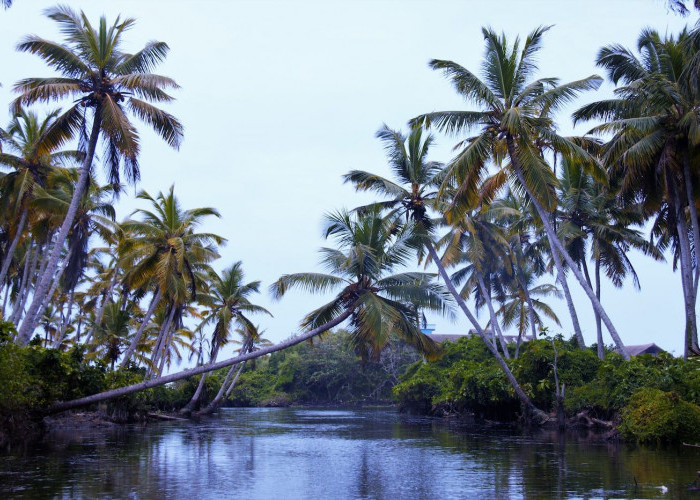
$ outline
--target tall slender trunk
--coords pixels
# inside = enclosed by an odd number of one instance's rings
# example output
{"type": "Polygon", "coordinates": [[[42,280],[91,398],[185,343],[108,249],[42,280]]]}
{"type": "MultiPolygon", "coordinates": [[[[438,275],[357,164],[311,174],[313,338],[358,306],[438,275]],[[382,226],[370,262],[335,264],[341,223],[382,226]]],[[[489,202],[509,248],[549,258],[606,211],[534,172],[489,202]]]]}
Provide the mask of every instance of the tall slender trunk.
{"type": "MultiPolygon", "coordinates": [[[[595,317],[596,322],[597,342],[598,343],[597,350],[598,357],[602,360],[605,359],[605,351],[603,342],[602,331],[602,325],[600,316],[597,313],[595,317]]],[[[601,295],[601,279],[600,272],[601,266],[600,257],[597,255],[595,263],[595,281],[596,295],[600,301],[601,295]]]]}
{"type": "Polygon", "coordinates": [[[152,299],[148,309],[140,326],[123,357],[122,361],[120,363],[119,368],[124,368],[133,355],[139,343],[147,325],[155,310],[162,297],[160,289],[157,289],[152,299]]]}
{"type": "MultiPolygon", "coordinates": [[[[14,306],[13,311],[10,317],[13,323],[17,324],[21,316],[21,310],[23,309],[26,295],[29,287],[29,278],[33,273],[38,259],[38,255],[40,250],[38,245],[34,246],[30,245],[25,256],[24,270],[19,289],[14,306]]],[[[9,296],[9,288],[7,293],[9,296]]]]}
{"type": "Polygon", "coordinates": [[[553,249],[553,257],[557,271],[557,280],[560,284],[564,293],[565,299],[572,323],[579,348],[583,349],[586,347],[580,326],[579,320],[567,281],[564,267],[557,251],[553,249]]]}
{"type": "Polygon", "coordinates": [[[308,340],[338,325],[347,319],[354,312],[351,306],[334,319],[301,335],[296,336],[274,345],[262,348],[250,353],[241,355],[214,363],[211,363],[164,376],[157,379],[146,380],[140,383],[111,390],[70,401],[58,403],[52,406],[49,411],[53,413],[67,410],[130,394],[151,388],[156,387],[197,375],[220,369],[282,350],[308,340]]]}
{"type": "Polygon", "coordinates": [[[21,238],[27,217],[27,209],[23,208],[21,215],[20,220],[16,228],[16,232],[6,253],[2,263],[2,267],[0,269],[0,285],[4,283],[10,266],[13,260],[15,251],[19,241],[21,238]]]}
{"type": "Polygon", "coordinates": [[[104,291],[101,303],[95,315],[95,324],[99,325],[101,322],[104,313],[105,307],[111,297],[113,290],[116,285],[118,274],[118,267],[115,266],[114,273],[106,290],[104,291]]]}
{"type": "Polygon", "coordinates": [[[159,360],[163,357],[164,359],[172,323],[177,308],[172,304],[166,320],[162,327],[157,339],[155,348],[152,354],[151,361],[152,366],[148,369],[150,376],[160,375],[160,370],[156,371],[155,369],[159,360]]]}
{"type": "Polygon", "coordinates": [[[480,290],[488,307],[493,332],[498,338],[504,355],[506,359],[510,359],[510,354],[501,329],[491,301],[491,297],[490,292],[485,285],[482,274],[478,271],[476,271],[480,290]]]}
{"type": "MultiPolygon", "coordinates": [[[[39,320],[40,318],[59,285],[61,276],[67,265],[70,258],[70,252],[67,252],[64,258],[61,262],[53,281],[51,287],[48,292],[45,296],[36,314],[34,321],[35,325],[39,320]]],[[[29,319],[28,317],[29,311],[25,317],[25,322],[29,319]]]]}
{"type": "Polygon", "coordinates": [[[61,324],[57,340],[54,343],[52,347],[57,350],[64,339],[67,327],[71,319],[74,302],[74,290],[72,290],[69,295],[69,301],[67,307],[67,312],[61,324]]]}
{"type": "Polygon", "coordinates": [[[537,409],[523,390],[498,350],[490,341],[473,314],[457,291],[449,276],[444,268],[440,259],[431,241],[430,242],[426,245],[430,256],[437,266],[438,271],[449,291],[459,306],[489,350],[505,374],[527,414],[526,418],[533,416],[538,420],[544,422],[548,418],[541,410],[537,409]]]}
{"type": "Polygon", "coordinates": [[[698,219],[698,214],[693,191],[689,153],[687,148],[684,153],[683,169],[684,181],[685,187],[693,234],[695,263],[696,272],[693,284],[693,308],[697,302],[698,288],[698,276],[697,271],[700,270],[700,223],[698,219]]]}
{"type": "Polygon", "coordinates": [[[542,220],[553,254],[559,251],[591,302],[592,306],[601,316],[603,322],[608,330],[620,353],[624,359],[629,360],[629,355],[617,331],[602,305],[586,282],[582,274],[571,257],[568,253],[556,234],[549,219],[549,214],[539,202],[530,189],[525,180],[524,174],[516,155],[514,140],[509,134],[506,138],[509,155],[513,169],[520,183],[527,193],[542,220]]]}
{"type": "Polygon", "coordinates": [[[64,220],[61,227],[55,244],[49,259],[46,271],[40,276],[39,283],[35,291],[32,302],[18,333],[18,339],[20,344],[26,345],[31,338],[36,324],[37,312],[44,300],[59,263],[61,250],[72,226],[81,199],[87,188],[92,163],[100,131],[101,119],[101,108],[99,103],[95,109],[92,127],[85,159],[80,169],[80,175],[64,220]]]}
{"type": "Polygon", "coordinates": [[[519,246],[518,242],[518,247],[516,251],[515,272],[518,282],[524,294],[528,308],[528,317],[530,324],[531,332],[533,340],[537,338],[536,323],[535,325],[534,305],[529,292],[528,288],[520,262],[522,255],[522,250],[519,246]]]}

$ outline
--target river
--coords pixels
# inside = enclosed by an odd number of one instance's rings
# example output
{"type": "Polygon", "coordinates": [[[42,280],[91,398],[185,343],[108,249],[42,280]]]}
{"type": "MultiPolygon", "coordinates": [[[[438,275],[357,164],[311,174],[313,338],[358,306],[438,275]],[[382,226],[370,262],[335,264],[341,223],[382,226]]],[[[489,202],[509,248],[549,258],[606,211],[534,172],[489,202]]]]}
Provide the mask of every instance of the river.
{"type": "Polygon", "coordinates": [[[198,422],[188,421],[166,422],[137,426],[54,432],[41,443],[0,455],[0,498],[59,498],[208,499],[223,498],[256,499],[330,499],[591,498],[700,498],[700,494],[687,489],[700,467],[700,448],[650,448],[595,442],[580,436],[559,437],[554,431],[525,434],[504,429],[482,428],[442,420],[403,415],[389,409],[338,410],[299,408],[251,409],[223,409],[216,417],[198,422]]]}

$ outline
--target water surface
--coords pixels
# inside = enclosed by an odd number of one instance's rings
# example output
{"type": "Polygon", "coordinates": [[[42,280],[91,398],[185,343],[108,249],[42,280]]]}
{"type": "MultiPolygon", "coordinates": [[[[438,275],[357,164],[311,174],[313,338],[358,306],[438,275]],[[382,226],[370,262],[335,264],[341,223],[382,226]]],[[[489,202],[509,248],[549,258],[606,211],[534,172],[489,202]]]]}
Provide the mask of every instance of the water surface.
{"type": "Polygon", "coordinates": [[[384,409],[340,410],[287,408],[283,409],[223,409],[216,417],[199,422],[168,422],[129,427],[55,432],[38,445],[0,455],[0,498],[73,498],[196,499],[200,498],[283,499],[526,498],[700,498],[686,487],[700,469],[700,448],[648,448],[602,443],[575,436],[560,437],[553,433],[524,434],[504,429],[477,428],[443,420],[408,416],[384,409]]]}

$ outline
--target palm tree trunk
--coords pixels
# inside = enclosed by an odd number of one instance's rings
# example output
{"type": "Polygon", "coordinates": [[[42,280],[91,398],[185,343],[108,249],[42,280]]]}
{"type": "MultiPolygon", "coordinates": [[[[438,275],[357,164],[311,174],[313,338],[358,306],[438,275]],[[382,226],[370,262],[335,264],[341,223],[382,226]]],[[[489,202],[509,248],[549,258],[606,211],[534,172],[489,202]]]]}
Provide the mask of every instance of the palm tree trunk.
{"type": "MultiPolygon", "coordinates": [[[[602,331],[602,325],[600,316],[596,314],[595,318],[596,322],[597,342],[597,352],[599,359],[604,360],[605,358],[605,351],[603,342],[602,331]]],[[[601,278],[600,273],[601,265],[600,256],[597,256],[595,262],[595,282],[596,294],[600,301],[601,295],[601,278]]]]}
{"type": "Polygon", "coordinates": [[[498,337],[504,355],[506,359],[510,359],[510,354],[495,313],[491,300],[490,291],[486,288],[483,277],[479,271],[476,271],[480,290],[486,302],[489,312],[493,331],[498,337]]]}
{"type": "Polygon", "coordinates": [[[684,155],[683,169],[684,181],[693,234],[695,262],[696,273],[693,285],[693,308],[697,302],[698,288],[698,276],[697,271],[700,270],[700,226],[695,198],[693,194],[693,188],[690,167],[689,153],[686,148],[684,155]]]}
{"type": "MultiPolygon", "coordinates": [[[[238,379],[241,372],[244,367],[246,362],[244,361],[238,364],[238,368],[236,371],[236,365],[231,366],[215,397],[205,408],[196,413],[198,416],[210,414],[220,407],[220,406],[229,394],[238,379]],[[235,371],[235,377],[232,382],[231,380],[235,371]]],[[[252,345],[252,340],[249,336],[245,341],[242,351],[242,354],[249,352],[252,345]]]]}
{"type": "MultiPolygon", "coordinates": [[[[188,413],[192,411],[195,407],[201,397],[204,387],[207,375],[205,372],[201,377],[195,392],[190,400],[180,411],[180,413],[188,413]]],[[[218,355],[219,347],[218,342],[213,348],[210,357],[210,363],[215,362],[218,355]]]]}
{"type": "MultiPolygon", "coordinates": [[[[48,293],[45,296],[37,312],[36,318],[34,320],[34,324],[38,323],[40,317],[46,307],[53,296],[60,282],[61,277],[70,257],[70,252],[69,250],[61,262],[48,293]]],[[[29,310],[25,319],[25,323],[28,319],[29,310]]]]}
{"type": "Polygon", "coordinates": [[[139,343],[147,325],[157,306],[161,299],[162,295],[160,289],[158,289],[152,299],[148,309],[144,318],[129,346],[118,368],[124,368],[133,355],[139,343]]]}
{"type": "Polygon", "coordinates": [[[586,282],[582,274],[554,231],[548,214],[531,191],[525,180],[524,174],[517,158],[516,154],[514,140],[509,134],[506,139],[509,155],[513,169],[520,183],[527,193],[530,199],[537,211],[541,219],[547,235],[553,254],[559,251],[588,297],[593,307],[601,316],[603,322],[608,330],[620,353],[624,359],[629,360],[629,356],[621,339],[617,331],[602,305],[586,282]]]}
{"type": "Polygon", "coordinates": [[[102,319],[104,313],[105,307],[111,297],[113,290],[116,285],[118,274],[118,269],[115,265],[114,274],[107,288],[104,293],[98,310],[95,315],[95,324],[99,325],[102,319]]]}
{"type": "Polygon", "coordinates": [[[157,338],[155,348],[152,354],[151,361],[151,366],[149,369],[150,376],[160,375],[160,369],[156,372],[155,368],[161,357],[165,358],[165,353],[173,319],[175,314],[176,308],[174,304],[172,304],[166,320],[161,329],[157,338]]]}
{"type": "Polygon", "coordinates": [[[53,405],[48,411],[52,413],[59,412],[134,393],[173,382],[193,376],[213,371],[266,355],[295,345],[308,340],[338,325],[347,319],[354,312],[351,306],[334,319],[304,334],[290,338],[280,343],[218,362],[204,365],[154,379],[146,380],[140,383],[107,391],[97,394],[53,405]]]}
{"type": "Polygon", "coordinates": [[[557,279],[562,287],[574,330],[575,335],[579,348],[583,349],[586,347],[576,310],[573,301],[564,270],[564,267],[557,251],[552,248],[554,262],[557,269],[557,279]]]}
{"type": "Polygon", "coordinates": [[[15,250],[22,235],[27,216],[27,209],[23,208],[20,220],[16,228],[16,231],[9,248],[8,248],[0,270],[0,284],[4,283],[11,263],[14,257],[15,250]]]}
{"type": "MultiPolygon", "coordinates": [[[[515,267],[517,279],[525,297],[528,308],[528,316],[533,340],[537,338],[537,333],[534,312],[534,305],[531,297],[528,288],[520,263],[520,255],[516,255],[516,260],[515,267]]],[[[517,252],[521,252],[520,248],[517,252]]]]}
{"type": "MultiPolygon", "coordinates": [[[[34,269],[38,260],[38,256],[40,249],[37,244],[34,248],[31,244],[25,256],[24,270],[18,293],[17,299],[15,303],[11,317],[11,321],[16,325],[21,317],[21,312],[24,306],[26,296],[28,292],[29,284],[29,277],[34,274],[34,269]]],[[[9,294],[9,289],[7,293],[9,294]]]]}
{"type": "Polygon", "coordinates": [[[32,302],[18,333],[19,344],[26,345],[31,338],[37,322],[37,314],[46,296],[53,277],[58,266],[62,248],[74,221],[80,201],[88,185],[89,176],[98,138],[100,133],[101,119],[101,109],[99,103],[95,109],[91,133],[84,162],[80,169],[80,175],[74,190],[72,198],[47,265],[45,272],[40,276],[39,283],[35,291],[32,302]]]}
{"type": "Polygon", "coordinates": [[[72,314],[72,310],[74,302],[74,290],[71,290],[69,297],[69,301],[67,307],[67,312],[61,324],[57,340],[54,343],[52,347],[55,349],[59,348],[64,339],[67,327],[70,322],[72,314]]]}
{"type": "Polygon", "coordinates": [[[500,354],[495,346],[489,340],[486,334],[455,288],[440,259],[431,241],[430,242],[426,245],[430,255],[437,267],[439,273],[448,289],[460,308],[471,323],[476,331],[498,363],[515,392],[522,405],[527,418],[534,416],[536,420],[543,423],[548,417],[540,410],[536,408],[519,384],[504,359],[500,354]]]}

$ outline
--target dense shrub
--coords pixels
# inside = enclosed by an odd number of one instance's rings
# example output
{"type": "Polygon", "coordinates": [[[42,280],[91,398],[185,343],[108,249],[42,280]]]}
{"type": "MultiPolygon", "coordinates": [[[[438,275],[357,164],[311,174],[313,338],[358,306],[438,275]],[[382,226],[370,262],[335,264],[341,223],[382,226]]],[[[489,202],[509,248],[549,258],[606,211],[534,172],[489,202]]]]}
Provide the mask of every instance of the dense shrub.
{"type": "Polygon", "coordinates": [[[694,404],[686,402],[676,392],[666,392],[651,388],[644,388],[630,397],[627,405],[621,412],[622,422],[619,429],[624,437],[642,442],[700,442],[700,407],[694,404]]]}

